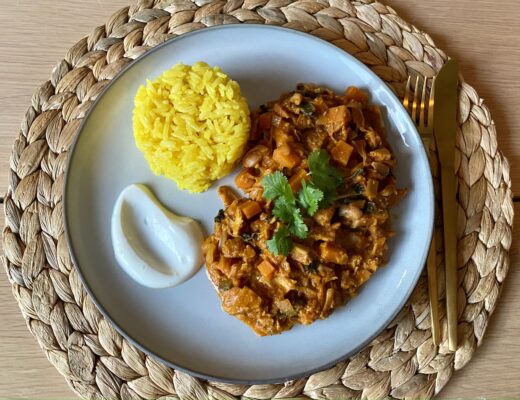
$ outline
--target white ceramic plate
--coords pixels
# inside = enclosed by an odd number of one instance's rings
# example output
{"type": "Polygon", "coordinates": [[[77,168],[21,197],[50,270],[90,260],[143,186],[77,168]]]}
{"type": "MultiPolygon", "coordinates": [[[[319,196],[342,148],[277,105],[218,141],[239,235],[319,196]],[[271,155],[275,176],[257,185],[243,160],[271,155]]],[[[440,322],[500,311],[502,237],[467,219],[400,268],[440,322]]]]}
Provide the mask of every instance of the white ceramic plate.
{"type": "MultiPolygon", "coordinates": [[[[263,383],[281,381],[306,375],[329,366],[358,351],[385,327],[403,306],[416,283],[423,267],[432,231],[433,211],[433,190],[427,159],[416,130],[399,101],[384,83],[362,64],[341,50],[312,36],[280,28],[251,25],[228,25],[187,34],[166,43],[140,58],[115,79],[93,107],[85,121],[71,155],[65,187],[65,207],[66,229],[71,251],[87,289],[105,316],[134,344],[172,366],[209,379],[248,383],[263,383]],[[126,185],[138,182],[149,185],[161,201],[174,212],[198,219],[207,233],[212,231],[214,217],[222,206],[216,192],[217,185],[199,196],[178,190],[174,182],[152,175],[143,157],[134,145],[131,121],[134,95],[139,86],[179,62],[190,63],[202,61],[219,66],[239,83],[252,109],[292,89],[300,82],[314,82],[340,92],[351,84],[368,90],[374,103],[384,106],[388,137],[398,160],[396,174],[399,186],[409,188],[408,196],[393,211],[393,226],[397,234],[390,244],[389,264],[377,272],[348,305],[335,311],[328,319],[306,326],[297,326],[281,335],[259,338],[245,324],[223,312],[218,298],[203,269],[194,278],[177,288],[154,290],[140,286],[122,271],[113,255],[110,234],[110,218],[117,196],[126,185]]],[[[228,178],[217,184],[232,181],[228,178]]]]}

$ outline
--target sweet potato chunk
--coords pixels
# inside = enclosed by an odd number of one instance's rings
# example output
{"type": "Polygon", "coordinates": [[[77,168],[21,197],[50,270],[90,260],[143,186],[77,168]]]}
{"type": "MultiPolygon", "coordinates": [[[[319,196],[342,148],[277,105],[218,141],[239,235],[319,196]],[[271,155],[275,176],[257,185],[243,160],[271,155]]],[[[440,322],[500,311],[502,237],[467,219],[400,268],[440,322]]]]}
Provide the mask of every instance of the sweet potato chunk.
{"type": "Polygon", "coordinates": [[[307,171],[303,169],[299,169],[289,180],[289,183],[293,192],[296,193],[301,189],[302,185],[302,180],[307,181],[309,180],[309,176],[307,171]]]}
{"type": "Polygon", "coordinates": [[[268,261],[267,260],[263,260],[257,267],[263,277],[269,281],[273,278],[274,272],[276,271],[272,264],[268,261]]]}
{"type": "Polygon", "coordinates": [[[331,152],[332,159],[344,166],[346,166],[354,149],[353,147],[344,141],[340,140],[334,147],[331,152]]]}
{"type": "Polygon", "coordinates": [[[263,211],[262,210],[258,202],[250,200],[243,203],[239,206],[244,215],[247,219],[249,219],[261,213],[263,211]]]}
{"type": "Polygon", "coordinates": [[[336,264],[342,265],[346,264],[348,260],[348,256],[346,250],[332,243],[328,242],[324,242],[320,244],[320,254],[323,260],[336,264]]]}
{"type": "Polygon", "coordinates": [[[350,87],[345,91],[345,96],[347,100],[352,100],[356,101],[360,103],[364,106],[366,106],[368,102],[368,93],[358,88],[354,87],[350,87]]]}
{"type": "Polygon", "coordinates": [[[285,168],[293,168],[301,162],[300,157],[294,149],[288,144],[284,144],[274,150],[273,155],[273,159],[280,167],[285,168]]]}

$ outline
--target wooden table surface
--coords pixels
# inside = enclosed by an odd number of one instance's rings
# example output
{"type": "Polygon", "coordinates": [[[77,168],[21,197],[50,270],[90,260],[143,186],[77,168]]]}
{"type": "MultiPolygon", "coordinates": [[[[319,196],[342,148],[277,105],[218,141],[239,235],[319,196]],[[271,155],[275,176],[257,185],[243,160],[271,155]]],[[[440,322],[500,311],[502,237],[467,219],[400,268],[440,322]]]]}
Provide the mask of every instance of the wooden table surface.
{"type": "MultiPolygon", "coordinates": [[[[520,0],[428,0],[385,0],[404,18],[430,34],[439,46],[450,55],[459,59],[465,79],[474,86],[490,108],[497,127],[499,144],[509,159],[514,189],[520,184],[520,93],[520,0]]],[[[102,23],[115,11],[127,5],[132,0],[2,0],[0,7],[0,135],[0,193],[4,193],[7,186],[7,172],[11,147],[35,88],[48,79],[53,65],[60,60],[71,45],[102,23]]],[[[461,371],[457,372],[441,394],[440,398],[520,398],[520,284],[519,257],[520,235],[515,235],[512,246],[510,272],[497,310],[493,316],[483,344],[469,364],[461,371]]],[[[70,398],[74,396],[56,370],[50,365],[27,329],[10,291],[10,286],[3,271],[0,275],[0,398],[70,398]]],[[[520,212],[520,204],[515,206],[515,212],[520,212]]]]}

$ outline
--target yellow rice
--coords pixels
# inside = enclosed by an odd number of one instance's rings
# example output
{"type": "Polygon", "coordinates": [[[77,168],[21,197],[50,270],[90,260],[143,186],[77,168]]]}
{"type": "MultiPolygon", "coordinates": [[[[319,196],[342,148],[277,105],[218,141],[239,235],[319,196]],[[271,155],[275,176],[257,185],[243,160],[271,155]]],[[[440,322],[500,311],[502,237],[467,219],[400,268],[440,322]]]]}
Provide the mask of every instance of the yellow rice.
{"type": "Polygon", "coordinates": [[[133,116],[134,137],[137,147],[143,154],[154,174],[164,176],[175,181],[179,188],[195,192],[201,192],[207,189],[213,181],[230,173],[241,156],[248,138],[250,126],[249,110],[246,100],[242,97],[239,85],[225,74],[217,67],[211,67],[205,63],[199,62],[191,66],[182,64],[178,64],[154,80],[139,88],[136,95],[133,116]]]}

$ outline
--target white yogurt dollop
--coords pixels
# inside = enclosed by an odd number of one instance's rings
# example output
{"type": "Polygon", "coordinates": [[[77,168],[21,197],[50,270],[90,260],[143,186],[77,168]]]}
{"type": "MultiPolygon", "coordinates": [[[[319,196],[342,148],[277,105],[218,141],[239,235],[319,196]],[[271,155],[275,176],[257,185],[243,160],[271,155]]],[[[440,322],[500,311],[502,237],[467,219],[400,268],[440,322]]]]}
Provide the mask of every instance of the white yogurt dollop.
{"type": "Polygon", "coordinates": [[[203,264],[202,245],[204,238],[200,225],[193,219],[177,215],[166,209],[146,186],[139,184],[129,186],[122,191],[118,198],[112,214],[111,227],[112,243],[116,259],[125,272],[136,281],[142,285],[152,288],[163,288],[176,286],[191,278],[200,268],[203,264]]]}

